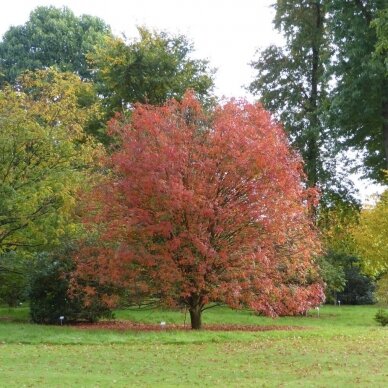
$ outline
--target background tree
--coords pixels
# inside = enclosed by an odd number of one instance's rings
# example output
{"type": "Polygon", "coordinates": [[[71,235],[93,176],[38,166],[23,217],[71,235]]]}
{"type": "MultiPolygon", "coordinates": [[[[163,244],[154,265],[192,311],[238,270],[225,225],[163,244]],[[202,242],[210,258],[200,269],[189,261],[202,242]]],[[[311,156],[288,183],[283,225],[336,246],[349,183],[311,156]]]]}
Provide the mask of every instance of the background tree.
{"type": "Polygon", "coordinates": [[[388,228],[388,191],[385,191],[380,197],[375,206],[364,208],[361,212],[359,224],[355,226],[352,230],[355,242],[355,249],[361,260],[361,268],[364,273],[375,279],[377,287],[375,296],[378,302],[383,305],[387,304],[388,297],[387,293],[388,285],[388,236],[387,232],[388,228]]]}
{"type": "Polygon", "coordinates": [[[372,276],[377,276],[386,273],[388,269],[388,191],[385,191],[381,196],[375,206],[363,209],[360,216],[360,223],[352,230],[356,245],[356,249],[362,260],[362,267],[364,272],[372,276]]]}
{"type": "Polygon", "coordinates": [[[85,184],[86,170],[96,154],[97,149],[83,131],[83,127],[96,112],[95,105],[84,104],[90,85],[81,81],[76,75],[69,73],[60,73],[51,69],[26,74],[19,79],[17,90],[7,86],[0,93],[0,253],[23,249],[43,248],[54,244],[65,230],[72,227],[71,219],[76,193],[80,186],[85,184]]]}
{"type": "Polygon", "coordinates": [[[355,252],[355,247],[354,238],[352,234],[352,229],[359,223],[360,206],[352,204],[351,202],[339,201],[323,209],[321,209],[318,220],[318,226],[321,232],[322,241],[328,252],[336,252],[345,256],[355,252]]]}
{"type": "Polygon", "coordinates": [[[107,35],[111,35],[110,28],[101,19],[87,15],[76,17],[72,11],[65,7],[61,9],[50,6],[46,7],[37,7],[30,15],[30,19],[23,25],[12,27],[6,32],[0,45],[0,71],[3,82],[14,83],[19,75],[27,70],[43,69],[52,66],[56,66],[62,71],[76,72],[80,77],[90,79],[92,75],[88,68],[85,56],[90,51],[107,35]]]}
{"type": "Polygon", "coordinates": [[[337,299],[343,304],[357,305],[372,304],[375,302],[374,294],[375,288],[375,282],[373,278],[362,273],[360,259],[356,257],[347,256],[343,256],[342,260],[343,262],[343,266],[346,283],[344,289],[337,293],[337,299]]]}
{"type": "Polygon", "coordinates": [[[201,102],[210,102],[213,98],[212,91],[214,86],[213,75],[214,71],[210,69],[207,61],[190,58],[194,48],[184,35],[174,36],[164,32],[152,32],[144,28],[137,28],[141,39],[134,39],[126,42],[118,38],[106,37],[104,42],[96,51],[91,53],[88,57],[95,72],[100,87],[99,92],[106,97],[104,101],[107,105],[108,117],[115,111],[123,111],[136,102],[160,105],[170,98],[181,99],[187,89],[193,89],[201,102]]]}
{"type": "MultiPolygon", "coordinates": [[[[351,202],[347,202],[337,196],[336,201],[332,201],[326,206],[321,206],[317,223],[321,233],[321,238],[324,249],[324,254],[319,260],[321,275],[326,285],[325,291],[326,297],[326,301],[330,303],[337,303],[339,296],[348,286],[353,269],[348,269],[353,267],[353,263],[358,263],[357,258],[353,257],[354,251],[354,239],[351,232],[352,229],[358,222],[360,208],[351,202]]],[[[342,303],[344,299],[340,299],[342,303]]]]}
{"type": "Polygon", "coordinates": [[[386,0],[374,0],[368,1],[362,0],[328,1],[328,27],[331,34],[334,51],[332,72],[336,80],[336,86],[332,92],[331,115],[331,125],[338,133],[341,138],[342,147],[354,149],[360,151],[363,157],[357,167],[364,167],[364,175],[380,182],[384,180],[383,169],[388,169],[388,75],[386,66],[387,54],[385,43],[387,38],[386,20],[387,6],[386,0]]]}
{"type": "Polygon", "coordinates": [[[171,101],[161,107],[138,104],[133,112],[131,126],[113,120],[110,130],[121,138],[121,147],[106,160],[106,165],[113,173],[91,191],[86,202],[89,223],[98,227],[100,246],[85,246],[77,256],[78,276],[97,279],[101,284],[112,282],[129,290],[132,295],[148,295],[170,305],[188,306],[193,329],[201,329],[201,313],[213,303],[226,303],[233,307],[248,306],[258,312],[270,315],[301,313],[322,302],[324,295],[312,257],[319,252],[319,244],[308,215],[306,201],[315,197],[315,192],[303,187],[300,157],[290,149],[284,133],[279,126],[274,125],[268,113],[259,105],[233,101],[218,107],[212,119],[206,118],[198,102],[189,94],[181,102],[171,101]]]}
{"type": "Polygon", "coordinates": [[[31,264],[30,260],[22,254],[11,251],[0,253],[0,304],[6,304],[10,307],[16,307],[27,299],[28,269],[31,264]]]}
{"type": "Polygon", "coordinates": [[[347,281],[341,258],[343,257],[332,252],[328,252],[317,260],[319,267],[320,275],[325,284],[325,299],[326,303],[332,303],[337,304],[337,297],[338,293],[342,292],[345,288],[347,281]]]}
{"type": "Polygon", "coordinates": [[[284,47],[271,46],[259,54],[258,59],[254,60],[251,65],[257,72],[256,79],[250,84],[249,89],[254,95],[258,95],[264,105],[284,126],[294,146],[300,151],[305,163],[305,169],[310,187],[323,186],[331,172],[324,166],[327,151],[333,148],[328,145],[329,135],[324,124],[324,108],[327,103],[328,80],[325,76],[325,67],[329,58],[329,47],[325,29],[326,11],[322,0],[309,1],[291,0],[278,0],[275,5],[276,13],[274,21],[275,28],[282,32],[286,40],[284,47]]]}
{"type": "Polygon", "coordinates": [[[265,106],[283,122],[294,143],[303,155],[310,185],[318,183],[324,188],[324,194],[331,192],[342,195],[351,187],[342,184],[343,176],[333,179],[338,173],[336,162],[341,154],[343,163],[353,168],[364,169],[365,176],[382,182],[384,178],[382,170],[388,167],[388,74],[386,69],[387,13],[385,0],[338,0],[333,1],[319,0],[310,1],[278,0],[275,4],[276,14],[274,22],[276,28],[284,35],[286,42],[283,47],[269,47],[251,64],[258,72],[256,80],[252,82],[249,89],[261,98],[265,106]],[[345,153],[350,149],[362,152],[359,163],[345,153]]]}
{"type": "Polygon", "coordinates": [[[385,59],[386,71],[388,74],[388,54],[387,56],[388,48],[388,8],[384,8],[377,12],[377,17],[372,21],[372,25],[376,30],[377,39],[376,50],[376,55],[382,55],[385,59]]]}

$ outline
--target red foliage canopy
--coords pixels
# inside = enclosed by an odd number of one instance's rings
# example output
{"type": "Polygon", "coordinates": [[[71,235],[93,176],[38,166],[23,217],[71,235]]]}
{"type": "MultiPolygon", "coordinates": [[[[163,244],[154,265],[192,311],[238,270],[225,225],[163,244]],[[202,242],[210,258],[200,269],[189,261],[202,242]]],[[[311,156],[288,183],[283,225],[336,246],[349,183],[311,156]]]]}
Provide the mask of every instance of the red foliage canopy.
{"type": "Polygon", "coordinates": [[[193,311],[201,312],[208,302],[224,302],[233,307],[247,306],[266,315],[279,315],[300,313],[322,302],[324,296],[313,258],[319,251],[320,246],[308,213],[308,203],[316,194],[304,187],[300,157],[290,147],[281,127],[273,123],[269,114],[259,105],[236,101],[231,101],[217,108],[210,118],[206,117],[196,99],[189,92],[181,102],[171,101],[163,107],[136,105],[130,125],[115,121],[110,122],[110,129],[120,139],[121,145],[105,162],[113,173],[105,182],[97,186],[89,198],[87,222],[99,226],[99,245],[85,248],[78,256],[78,275],[95,277],[101,283],[113,283],[127,288],[132,295],[153,295],[170,304],[185,304],[193,311]]]}

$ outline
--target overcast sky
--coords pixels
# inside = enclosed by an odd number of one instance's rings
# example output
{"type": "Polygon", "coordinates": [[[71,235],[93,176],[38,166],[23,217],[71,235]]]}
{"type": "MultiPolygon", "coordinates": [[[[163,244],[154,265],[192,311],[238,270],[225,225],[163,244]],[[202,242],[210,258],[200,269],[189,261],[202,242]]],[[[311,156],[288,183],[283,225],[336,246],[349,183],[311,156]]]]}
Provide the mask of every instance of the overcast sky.
{"type": "Polygon", "coordinates": [[[280,43],[282,38],[273,30],[272,21],[274,12],[270,5],[274,0],[139,0],[135,1],[127,0],[10,0],[2,4],[0,16],[0,31],[1,37],[10,26],[23,24],[28,20],[30,12],[40,5],[53,5],[57,7],[68,6],[76,15],[87,14],[100,17],[111,26],[114,33],[118,35],[124,33],[128,37],[136,36],[136,25],[144,25],[148,27],[186,35],[194,44],[196,50],[195,57],[208,59],[213,67],[217,68],[216,79],[216,91],[219,96],[234,97],[248,96],[242,85],[249,85],[253,77],[249,63],[254,57],[256,49],[266,47],[272,43],[280,43]]]}

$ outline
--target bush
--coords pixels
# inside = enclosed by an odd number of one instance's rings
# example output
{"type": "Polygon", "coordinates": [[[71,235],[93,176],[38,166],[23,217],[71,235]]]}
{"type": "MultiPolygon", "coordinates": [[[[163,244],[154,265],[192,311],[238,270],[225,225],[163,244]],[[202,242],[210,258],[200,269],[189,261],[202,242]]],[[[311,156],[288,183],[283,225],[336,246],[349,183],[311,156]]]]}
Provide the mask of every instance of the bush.
{"type": "Polygon", "coordinates": [[[359,258],[341,253],[329,252],[326,256],[321,258],[319,263],[321,270],[321,275],[326,284],[326,301],[329,303],[337,303],[338,299],[343,304],[358,305],[374,303],[374,294],[375,287],[374,280],[370,277],[361,273],[360,262],[359,258]]]}
{"type": "Polygon", "coordinates": [[[343,291],[338,294],[338,298],[341,302],[343,304],[357,305],[372,304],[375,302],[373,293],[374,295],[375,285],[373,279],[361,273],[360,267],[358,266],[358,262],[355,262],[351,265],[344,269],[346,281],[346,285],[343,291]]]}
{"type": "Polygon", "coordinates": [[[384,326],[388,325],[388,312],[387,310],[379,309],[375,316],[375,320],[383,326],[384,326]]]}
{"type": "Polygon", "coordinates": [[[70,257],[62,254],[46,254],[40,254],[33,269],[30,279],[30,287],[29,291],[30,303],[30,313],[32,321],[37,323],[52,324],[59,323],[59,317],[63,315],[65,323],[80,321],[85,321],[94,322],[103,317],[112,317],[112,311],[99,299],[97,294],[85,304],[85,295],[81,290],[77,290],[74,297],[69,296],[70,281],[74,268],[74,263],[70,257]]]}

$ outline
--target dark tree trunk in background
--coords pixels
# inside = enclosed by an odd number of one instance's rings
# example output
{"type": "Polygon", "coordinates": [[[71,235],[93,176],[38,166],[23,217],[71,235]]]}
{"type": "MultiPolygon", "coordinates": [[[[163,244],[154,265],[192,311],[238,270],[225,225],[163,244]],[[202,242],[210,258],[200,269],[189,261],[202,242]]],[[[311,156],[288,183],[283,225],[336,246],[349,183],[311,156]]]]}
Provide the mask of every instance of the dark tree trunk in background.
{"type": "MultiPolygon", "coordinates": [[[[321,43],[319,38],[313,39],[312,46],[311,81],[310,110],[309,114],[310,118],[310,125],[313,130],[308,141],[308,160],[306,161],[308,182],[310,187],[316,187],[319,180],[319,139],[321,130],[319,122],[318,112],[319,98],[318,88],[320,80],[320,66],[321,58],[320,47],[321,43]]],[[[314,11],[316,32],[320,37],[322,33],[322,23],[321,4],[319,0],[314,5],[316,10],[314,11]]]]}
{"type": "MultiPolygon", "coordinates": [[[[385,163],[385,167],[388,171],[388,97],[383,103],[383,130],[383,139],[384,149],[385,163]]],[[[388,82],[385,83],[388,85],[388,82]]]]}

